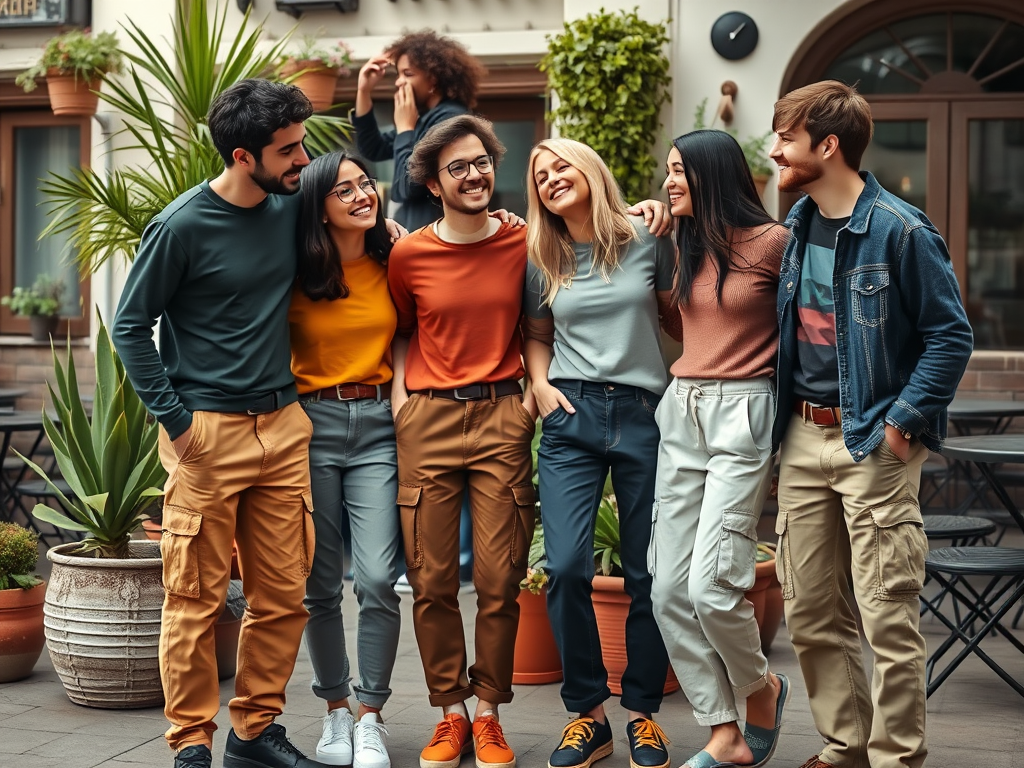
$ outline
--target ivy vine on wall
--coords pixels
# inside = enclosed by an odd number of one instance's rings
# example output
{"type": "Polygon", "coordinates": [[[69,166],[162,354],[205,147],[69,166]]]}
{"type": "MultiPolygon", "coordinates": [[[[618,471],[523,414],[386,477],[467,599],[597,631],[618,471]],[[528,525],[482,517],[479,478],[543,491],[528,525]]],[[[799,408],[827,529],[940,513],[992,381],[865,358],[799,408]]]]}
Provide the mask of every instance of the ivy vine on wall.
{"type": "Polygon", "coordinates": [[[548,53],[539,65],[540,70],[547,73],[550,88],[557,94],[557,107],[548,113],[561,135],[588,144],[605,160],[628,201],[634,202],[649,196],[652,177],[659,161],[650,152],[659,132],[661,108],[669,99],[669,61],[664,51],[668,38],[665,23],[650,23],[640,18],[637,11],[609,13],[603,10],[566,23],[562,34],[548,38],[548,53]]]}

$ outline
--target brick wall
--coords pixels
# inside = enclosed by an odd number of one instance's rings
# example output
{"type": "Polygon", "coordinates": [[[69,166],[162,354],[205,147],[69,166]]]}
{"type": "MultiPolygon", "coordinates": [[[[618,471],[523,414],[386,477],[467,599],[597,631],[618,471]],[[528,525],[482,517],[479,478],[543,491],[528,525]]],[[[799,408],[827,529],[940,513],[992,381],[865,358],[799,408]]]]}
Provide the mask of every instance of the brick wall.
{"type": "Polygon", "coordinates": [[[970,363],[958,389],[958,397],[1000,400],[1024,400],[1024,351],[976,351],[972,356],[970,363]]]}

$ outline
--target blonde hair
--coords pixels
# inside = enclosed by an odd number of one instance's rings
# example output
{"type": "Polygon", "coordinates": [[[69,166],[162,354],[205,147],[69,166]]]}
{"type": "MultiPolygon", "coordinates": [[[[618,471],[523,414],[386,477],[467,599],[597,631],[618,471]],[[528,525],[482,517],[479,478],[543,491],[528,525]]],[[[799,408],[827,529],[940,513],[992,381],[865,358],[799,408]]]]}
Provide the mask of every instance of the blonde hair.
{"type": "Polygon", "coordinates": [[[542,151],[548,150],[580,171],[588,183],[591,203],[590,221],[593,231],[593,268],[606,282],[610,282],[610,275],[619,265],[619,256],[623,246],[639,237],[626,211],[626,205],[615,179],[598,154],[589,146],[573,140],[557,138],[543,140],[533,148],[529,160],[527,186],[528,213],[527,242],[529,259],[541,272],[545,279],[544,302],[551,304],[563,280],[572,278],[576,274],[577,264],[572,238],[562,217],[552,213],[541,202],[535,178],[535,160],[542,151]]]}

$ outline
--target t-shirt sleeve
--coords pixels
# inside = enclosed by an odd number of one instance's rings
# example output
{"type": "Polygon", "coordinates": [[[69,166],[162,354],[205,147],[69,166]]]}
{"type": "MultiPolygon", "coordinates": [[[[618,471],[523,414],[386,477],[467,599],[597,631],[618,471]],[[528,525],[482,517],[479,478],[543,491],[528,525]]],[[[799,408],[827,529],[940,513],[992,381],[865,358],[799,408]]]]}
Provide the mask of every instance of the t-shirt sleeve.
{"type": "Polygon", "coordinates": [[[532,262],[528,262],[524,290],[523,303],[524,311],[527,317],[535,319],[548,319],[553,317],[550,306],[544,303],[545,283],[543,273],[532,262]]]}
{"type": "Polygon", "coordinates": [[[388,283],[389,291],[397,313],[397,326],[396,333],[401,336],[407,338],[411,337],[416,327],[416,310],[414,298],[406,280],[407,259],[402,256],[399,248],[394,248],[390,255],[388,265],[388,283]]]}
{"type": "Polygon", "coordinates": [[[655,291],[662,291],[672,290],[673,280],[676,264],[675,246],[669,236],[657,237],[655,244],[655,291]]]}

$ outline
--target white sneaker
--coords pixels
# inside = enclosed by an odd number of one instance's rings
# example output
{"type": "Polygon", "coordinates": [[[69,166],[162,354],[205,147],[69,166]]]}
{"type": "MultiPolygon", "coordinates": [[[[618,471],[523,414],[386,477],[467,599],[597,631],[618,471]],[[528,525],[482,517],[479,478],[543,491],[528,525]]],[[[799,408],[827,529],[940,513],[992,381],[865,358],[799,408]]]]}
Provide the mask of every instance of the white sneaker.
{"type": "Polygon", "coordinates": [[[354,753],[353,768],[390,768],[391,763],[387,749],[387,741],[388,731],[381,721],[377,713],[368,712],[354,725],[354,753]]]}
{"type": "Polygon", "coordinates": [[[354,718],[349,710],[343,707],[331,711],[324,717],[323,728],[323,734],[317,745],[316,751],[317,759],[325,764],[346,766],[352,764],[353,754],[353,736],[354,718]]]}

